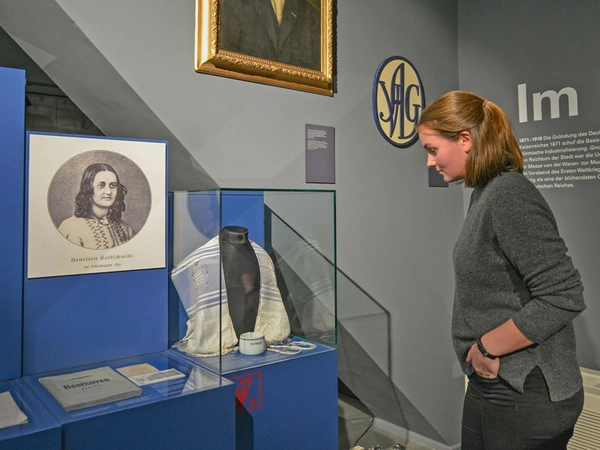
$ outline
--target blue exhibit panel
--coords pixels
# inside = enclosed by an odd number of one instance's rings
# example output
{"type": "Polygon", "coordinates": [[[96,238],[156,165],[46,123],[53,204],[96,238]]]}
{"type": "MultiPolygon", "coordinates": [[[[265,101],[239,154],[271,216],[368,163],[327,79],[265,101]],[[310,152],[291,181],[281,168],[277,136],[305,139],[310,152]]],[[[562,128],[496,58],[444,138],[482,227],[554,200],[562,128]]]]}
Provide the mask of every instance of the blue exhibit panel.
{"type": "Polygon", "coordinates": [[[249,230],[248,237],[258,245],[264,246],[264,196],[262,191],[221,191],[221,221],[222,227],[235,225],[244,227],[249,230]]]}
{"type": "Polygon", "coordinates": [[[3,170],[0,179],[0,189],[4,194],[0,199],[0,228],[3,237],[1,246],[0,279],[0,348],[0,381],[19,377],[21,373],[21,336],[23,252],[24,180],[25,165],[24,136],[25,108],[25,71],[0,67],[0,166],[3,170]]]}
{"type": "Polygon", "coordinates": [[[211,448],[229,450],[235,449],[235,384],[176,356],[162,352],[82,367],[25,377],[25,381],[61,424],[63,432],[63,449],[85,449],[89,450],[124,449],[130,450],[211,448]],[[76,372],[102,366],[109,366],[116,369],[147,363],[159,371],[176,370],[184,377],[141,386],[142,394],[136,397],[67,412],[38,381],[40,377],[76,372]]]}
{"type": "Polygon", "coordinates": [[[49,278],[29,279],[25,282],[23,357],[23,373],[26,375],[149,353],[162,351],[167,348],[167,268],[158,269],[49,278]]]}
{"type": "Polygon", "coordinates": [[[39,401],[31,391],[21,380],[17,379],[9,382],[0,383],[0,393],[9,392],[18,407],[27,417],[27,423],[0,429],[0,448],[4,450],[16,450],[31,449],[60,450],[62,446],[61,429],[60,424],[52,417],[50,413],[39,401]]]}
{"type": "MultiPolygon", "coordinates": [[[[217,234],[224,226],[240,226],[248,229],[248,237],[258,245],[264,246],[265,233],[264,198],[262,191],[251,191],[234,190],[230,191],[217,191],[217,193],[208,192],[202,196],[190,196],[188,208],[190,208],[189,214],[198,225],[208,223],[213,219],[212,214],[216,214],[210,206],[215,194],[219,196],[219,213],[219,224],[215,224],[213,231],[217,234]]],[[[169,345],[174,344],[186,334],[188,317],[181,303],[178,295],[172,283],[169,283],[169,345]]],[[[171,196],[169,215],[172,223],[176,220],[173,216],[173,200],[171,196]]],[[[170,229],[170,248],[172,249],[174,237],[170,229]]],[[[172,267],[172,251],[169,255],[169,267],[172,267]]]]}
{"type": "MultiPolygon", "coordinates": [[[[27,272],[23,278],[23,341],[22,374],[27,375],[167,350],[168,324],[168,269],[157,260],[147,266],[156,268],[99,273],[84,273],[77,275],[62,275],[27,278],[27,272]]],[[[29,234],[25,244],[25,266],[29,268],[29,259],[34,253],[37,260],[44,258],[50,261],[69,255],[66,250],[54,248],[46,253],[35,233],[40,229],[42,237],[45,229],[30,226],[38,223],[43,216],[33,214],[24,221],[29,234]]],[[[146,185],[140,181],[145,175],[136,163],[121,155],[121,161],[129,160],[123,167],[130,180],[139,180],[136,199],[149,204],[148,209],[158,207],[150,205],[152,195],[166,196],[167,179],[164,183],[165,192],[152,193],[152,182],[146,185]]],[[[167,144],[159,141],[136,141],[125,138],[133,144],[159,144],[149,156],[153,162],[161,162],[161,173],[147,173],[162,178],[155,184],[163,189],[162,157],[166,168],[167,144]]],[[[28,133],[29,161],[27,171],[31,171],[32,139],[56,139],[52,145],[72,139],[89,137],[46,133],[28,133]]],[[[36,182],[26,184],[32,191],[26,190],[25,209],[41,197],[49,203],[51,188],[41,195],[35,190],[36,182]]],[[[136,210],[131,202],[126,210],[140,222],[143,215],[151,215],[141,207],[136,210]]],[[[98,146],[121,139],[90,136],[98,146]]],[[[145,241],[146,245],[159,245],[165,237],[158,234],[145,241]]],[[[141,237],[140,224],[133,227],[141,237]]],[[[83,152],[76,155],[89,163],[83,156],[88,152],[83,152]]],[[[27,173],[28,177],[34,177],[35,171],[27,173]]],[[[162,210],[158,220],[163,221],[162,210]]],[[[143,159],[137,152],[135,158],[143,159]]],[[[128,197],[133,194],[130,186],[128,197]]],[[[69,215],[73,206],[69,203],[69,215]]],[[[110,260],[114,255],[106,254],[110,260]]],[[[48,152],[54,147],[48,145],[48,152]]],[[[163,207],[162,202],[155,201],[163,207]]]]}
{"type": "Polygon", "coordinates": [[[300,450],[311,449],[338,449],[337,350],[331,350],[239,372],[227,374],[228,378],[236,383],[236,450],[273,449],[300,450]]]}

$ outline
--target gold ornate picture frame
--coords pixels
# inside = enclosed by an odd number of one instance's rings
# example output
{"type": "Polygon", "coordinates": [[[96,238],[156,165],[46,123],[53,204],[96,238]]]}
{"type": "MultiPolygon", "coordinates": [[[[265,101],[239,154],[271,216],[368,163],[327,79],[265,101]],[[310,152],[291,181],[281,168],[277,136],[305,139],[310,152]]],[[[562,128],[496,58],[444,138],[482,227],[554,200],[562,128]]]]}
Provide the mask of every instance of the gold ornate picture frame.
{"type": "Polygon", "coordinates": [[[333,21],[333,0],[286,0],[279,28],[275,24],[276,16],[270,0],[196,0],[195,71],[324,95],[333,96],[333,42],[334,38],[333,21]],[[280,49],[281,59],[264,57],[274,54],[263,50],[268,47],[267,43],[263,46],[260,39],[276,39],[274,28],[283,29],[290,33],[286,42],[290,43],[295,36],[295,48],[289,51],[280,49]],[[307,24],[311,21],[315,22],[310,25],[319,35],[312,38],[314,43],[309,43],[311,33],[301,30],[291,31],[293,27],[307,24]],[[308,54],[313,55],[314,64],[307,59],[308,54]],[[312,46],[305,53],[302,45],[312,46]],[[252,36],[241,36],[249,32],[252,36]]]}

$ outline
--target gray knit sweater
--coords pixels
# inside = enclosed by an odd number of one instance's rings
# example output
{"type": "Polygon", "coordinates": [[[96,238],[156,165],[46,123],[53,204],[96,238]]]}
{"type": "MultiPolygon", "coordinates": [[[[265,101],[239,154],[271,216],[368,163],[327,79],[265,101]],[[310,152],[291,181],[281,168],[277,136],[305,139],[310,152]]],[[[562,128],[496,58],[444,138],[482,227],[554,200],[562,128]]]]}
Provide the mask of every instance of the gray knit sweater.
{"type": "Polygon", "coordinates": [[[464,373],[468,375],[473,373],[473,367],[465,361],[469,349],[478,337],[512,318],[519,330],[535,344],[530,347],[501,357],[499,376],[522,394],[524,380],[533,367],[539,366],[547,382],[552,402],[563,400],[575,394],[583,385],[576,358],[573,319],[584,310],[583,289],[578,271],[574,268],[549,206],[534,185],[519,173],[511,172],[498,175],[486,185],[473,191],[469,210],[454,249],[453,258],[455,273],[455,296],[452,329],[453,343],[464,373]]]}

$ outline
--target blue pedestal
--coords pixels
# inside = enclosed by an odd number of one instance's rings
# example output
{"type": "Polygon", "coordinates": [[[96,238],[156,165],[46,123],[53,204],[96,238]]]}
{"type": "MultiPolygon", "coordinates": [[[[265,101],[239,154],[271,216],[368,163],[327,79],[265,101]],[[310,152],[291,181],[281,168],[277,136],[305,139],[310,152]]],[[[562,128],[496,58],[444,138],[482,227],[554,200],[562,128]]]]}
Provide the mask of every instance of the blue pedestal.
{"type": "Polygon", "coordinates": [[[51,416],[49,412],[23,383],[20,379],[0,383],[0,393],[9,391],[17,405],[28,418],[27,423],[6,428],[0,430],[0,449],[5,450],[18,450],[29,449],[60,450],[62,442],[61,437],[61,428],[59,423],[51,416]]]}
{"type": "Polygon", "coordinates": [[[0,228],[4,237],[0,246],[2,257],[0,264],[0,380],[8,380],[21,376],[22,292],[23,258],[23,210],[25,155],[24,147],[25,131],[25,72],[21,70],[0,68],[0,139],[2,143],[0,151],[0,164],[3,174],[0,178],[0,190],[10,195],[3,195],[0,199],[0,228]]]}
{"type": "Polygon", "coordinates": [[[25,377],[26,382],[62,425],[63,435],[63,450],[76,449],[125,449],[129,450],[213,448],[226,450],[235,448],[235,384],[185,360],[181,360],[174,355],[169,355],[165,352],[62,371],[25,377]],[[142,396],[69,412],[65,411],[37,380],[41,377],[74,372],[107,365],[114,369],[144,363],[149,364],[160,370],[175,369],[183,373],[186,377],[144,386],[142,396]]]}
{"type": "Polygon", "coordinates": [[[236,383],[237,412],[236,417],[236,450],[284,449],[288,450],[325,449],[338,449],[337,376],[337,350],[325,351],[244,371],[226,374],[228,378],[236,383]]]}
{"type": "Polygon", "coordinates": [[[198,448],[235,449],[235,433],[232,409],[233,385],[221,388],[168,400],[110,414],[63,424],[64,440],[64,450],[75,449],[101,450],[112,449],[142,450],[153,449],[191,449],[198,448]]]}
{"type": "Polygon", "coordinates": [[[240,354],[237,350],[218,357],[197,357],[185,354],[175,349],[169,351],[216,373],[220,373],[236,384],[236,450],[284,449],[289,450],[338,449],[338,415],[337,350],[317,343],[316,348],[293,355],[277,353],[270,351],[254,356],[240,354]]]}

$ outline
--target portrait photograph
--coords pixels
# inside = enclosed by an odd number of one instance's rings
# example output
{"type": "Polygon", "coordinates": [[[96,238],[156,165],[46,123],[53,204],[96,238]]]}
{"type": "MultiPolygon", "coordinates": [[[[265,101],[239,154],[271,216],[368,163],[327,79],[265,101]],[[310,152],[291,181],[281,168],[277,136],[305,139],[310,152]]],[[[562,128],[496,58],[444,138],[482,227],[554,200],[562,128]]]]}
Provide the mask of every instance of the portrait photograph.
{"type": "Polygon", "coordinates": [[[166,143],[162,142],[30,133],[28,137],[28,214],[27,265],[29,278],[134,270],[165,267],[166,243],[166,143]]]}
{"type": "Polygon", "coordinates": [[[333,92],[333,0],[197,0],[196,35],[196,71],[332,96],[333,92]]]}
{"type": "Polygon", "coordinates": [[[220,49],[315,70],[321,70],[321,21],[320,0],[220,0],[220,49]]]}

